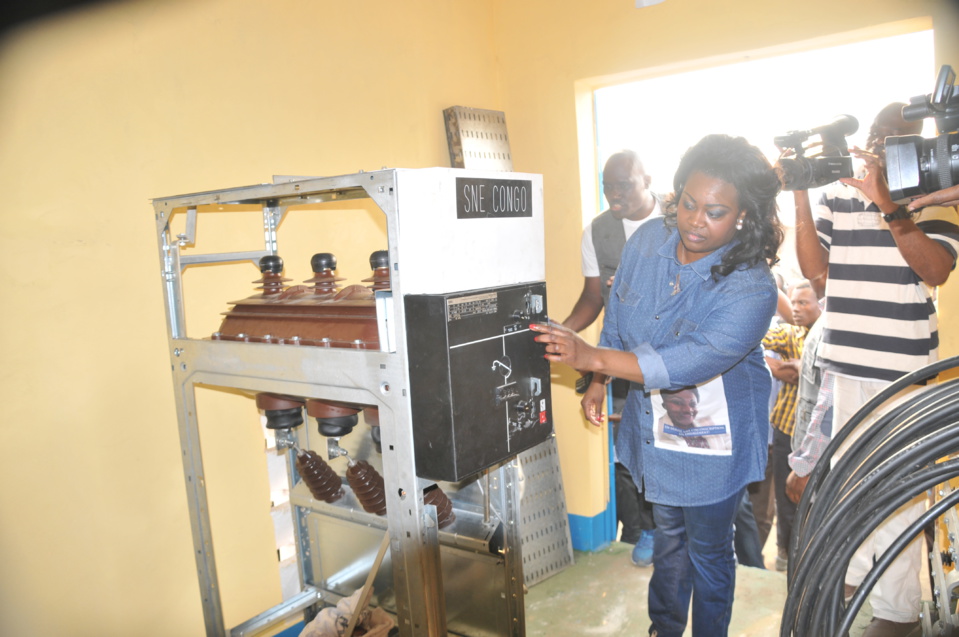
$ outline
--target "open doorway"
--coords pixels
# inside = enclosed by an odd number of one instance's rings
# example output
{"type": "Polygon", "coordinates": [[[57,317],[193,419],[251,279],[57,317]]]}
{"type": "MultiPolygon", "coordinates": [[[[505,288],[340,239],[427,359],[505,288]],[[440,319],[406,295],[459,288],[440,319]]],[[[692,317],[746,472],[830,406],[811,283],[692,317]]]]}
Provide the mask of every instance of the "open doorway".
{"type": "MultiPolygon", "coordinates": [[[[638,151],[651,178],[653,191],[664,194],[672,191],[672,176],[683,152],[708,133],[723,133],[742,136],[764,151],[773,163],[779,155],[772,138],[791,130],[804,130],[827,123],[840,114],[851,114],[859,120],[859,131],[848,137],[849,145],[863,146],[874,115],[890,101],[908,102],[910,97],[929,93],[934,85],[936,73],[931,29],[754,60],[747,53],[741,57],[744,61],[665,75],[652,69],[645,78],[596,88],[592,93],[596,147],[597,178],[604,162],[613,153],[626,147],[638,151]]],[[[792,195],[784,192],[779,201],[781,219],[788,230],[794,225],[792,195]]],[[[783,270],[795,270],[792,241],[787,239],[781,252],[783,270]]],[[[597,185],[598,200],[592,210],[584,210],[584,225],[607,205],[597,185]]],[[[927,121],[924,136],[935,135],[934,122],[927,121]]]]}

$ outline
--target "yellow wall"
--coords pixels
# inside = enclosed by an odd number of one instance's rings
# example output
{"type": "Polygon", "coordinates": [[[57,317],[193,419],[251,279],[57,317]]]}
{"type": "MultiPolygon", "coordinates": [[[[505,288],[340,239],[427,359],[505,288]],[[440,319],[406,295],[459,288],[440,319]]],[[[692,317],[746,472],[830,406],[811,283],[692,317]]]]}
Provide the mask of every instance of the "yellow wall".
{"type": "MultiPolygon", "coordinates": [[[[275,174],[334,175],[391,166],[418,167],[449,165],[442,109],[459,104],[501,110],[497,60],[490,53],[491,10],[488,3],[434,0],[351,2],[307,0],[104,3],[102,8],[26,29],[4,40],[0,56],[0,189],[4,193],[3,270],[3,402],[0,512],[0,635],[200,635],[203,625],[174,408],[151,198],[265,182],[275,174]]],[[[217,558],[228,627],[280,601],[263,451],[256,411],[251,400],[205,389],[198,396],[217,558]]],[[[229,277],[201,268],[187,271],[186,282],[202,282],[191,298],[205,305],[190,324],[199,336],[212,331],[228,301],[252,294],[256,270],[247,264],[226,267],[229,277]]],[[[361,224],[361,236],[313,246],[313,250],[362,255],[340,265],[351,284],[369,275],[367,238],[361,224]]],[[[287,259],[289,277],[309,278],[308,262],[287,259]]],[[[297,233],[298,219],[291,215],[280,232],[297,233]]],[[[198,240],[216,244],[208,227],[200,226],[198,240]]]]}
{"type": "MultiPolygon", "coordinates": [[[[882,0],[797,2],[676,0],[638,11],[630,0],[556,3],[544,0],[365,0],[357,3],[328,0],[145,0],[112,3],[24,28],[0,41],[0,188],[4,194],[2,351],[5,416],[1,425],[0,634],[197,635],[203,631],[167,354],[150,198],[262,182],[275,174],[326,175],[381,168],[448,165],[441,109],[455,104],[506,111],[516,170],[544,173],[550,306],[557,317],[570,309],[581,285],[576,245],[582,225],[575,82],[637,69],[770,46],[928,15],[937,29],[957,32],[949,1],[882,0]]],[[[199,394],[210,494],[227,625],[234,625],[279,600],[269,523],[266,487],[257,419],[247,398],[203,389],[199,394]]],[[[602,437],[580,419],[570,373],[559,371],[554,407],[570,512],[590,517],[603,508],[602,437]]],[[[202,334],[227,301],[248,294],[253,268],[231,265],[229,275],[189,272],[193,297],[204,308],[190,325],[202,334]]],[[[378,227],[364,224],[364,237],[349,238],[338,219],[331,221],[338,245],[330,249],[348,259],[343,274],[356,280],[378,227]]],[[[939,61],[959,64],[959,50],[940,39],[939,61]]],[[[943,316],[954,316],[959,305],[948,286],[942,296],[943,316]]],[[[307,278],[302,262],[287,262],[294,278],[307,278]]],[[[944,353],[959,351],[955,336],[944,334],[944,353]]]]}

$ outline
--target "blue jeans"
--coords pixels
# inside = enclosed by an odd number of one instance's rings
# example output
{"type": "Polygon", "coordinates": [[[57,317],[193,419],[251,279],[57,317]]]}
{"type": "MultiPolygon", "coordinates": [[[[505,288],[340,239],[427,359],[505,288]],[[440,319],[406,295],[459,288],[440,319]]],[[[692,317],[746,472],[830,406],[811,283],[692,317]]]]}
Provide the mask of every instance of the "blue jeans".
{"type": "Polygon", "coordinates": [[[733,524],[745,491],[739,490],[724,501],[700,507],[676,507],[654,504],[653,512],[656,525],[654,546],[653,571],[649,587],[649,615],[658,637],[681,637],[686,627],[692,596],[692,637],[721,637],[727,635],[734,595],[736,565],[733,550],[733,524]]]}

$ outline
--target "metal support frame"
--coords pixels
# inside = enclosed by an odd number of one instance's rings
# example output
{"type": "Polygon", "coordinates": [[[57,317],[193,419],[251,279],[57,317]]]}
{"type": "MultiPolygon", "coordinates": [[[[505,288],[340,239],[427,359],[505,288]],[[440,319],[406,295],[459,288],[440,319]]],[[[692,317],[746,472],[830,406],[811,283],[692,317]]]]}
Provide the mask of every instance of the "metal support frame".
{"type": "MultiPolygon", "coordinates": [[[[512,618],[509,637],[519,637],[525,634],[525,610],[523,593],[524,579],[522,558],[519,554],[520,543],[519,515],[513,517],[507,516],[505,549],[507,553],[506,559],[507,597],[506,602],[508,615],[512,618]]],[[[518,461],[513,460],[496,471],[491,481],[491,489],[500,502],[500,510],[506,512],[517,511],[519,507],[518,473],[519,469],[518,461]]]]}
{"type": "MultiPolygon", "coordinates": [[[[385,170],[330,178],[313,178],[157,199],[153,201],[159,251],[184,474],[207,635],[247,634],[322,600],[328,603],[337,599],[309,585],[313,576],[309,559],[298,559],[303,590],[299,596],[260,614],[230,631],[225,628],[217,576],[196,407],[195,386],[205,385],[378,406],[380,415],[384,480],[387,485],[387,523],[400,635],[445,636],[447,629],[435,509],[423,503],[424,482],[417,477],[414,460],[406,344],[406,320],[403,302],[377,302],[381,333],[392,337],[381,340],[384,351],[329,349],[189,338],[186,333],[182,275],[190,265],[256,260],[265,255],[277,253],[277,228],[289,206],[369,197],[386,215],[393,299],[403,299],[403,276],[398,264],[397,171],[385,170]],[[263,206],[264,250],[200,255],[182,255],[181,250],[195,241],[197,210],[203,206],[263,206]],[[187,213],[187,233],[171,237],[170,222],[175,213],[187,213]]],[[[524,635],[523,574],[516,514],[518,502],[515,460],[490,472],[492,503],[508,522],[506,530],[507,607],[514,625],[509,635],[524,635]]],[[[294,506],[295,530],[300,548],[305,545],[307,510],[294,506]]]]}

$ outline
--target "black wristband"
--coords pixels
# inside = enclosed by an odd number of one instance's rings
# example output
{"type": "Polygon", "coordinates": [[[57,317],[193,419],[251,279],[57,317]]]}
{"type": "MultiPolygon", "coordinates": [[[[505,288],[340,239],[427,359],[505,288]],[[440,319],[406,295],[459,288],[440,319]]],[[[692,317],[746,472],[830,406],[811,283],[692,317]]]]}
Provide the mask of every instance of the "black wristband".
{"type": "Polygon", "coordinates": [[[887,214],[883,214],[883,219],[888,223],[895,220],[912,218],[913,214],[905,205],[900,205],[895,212],[887,214]]]}

